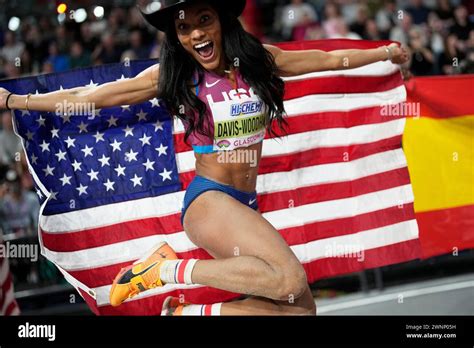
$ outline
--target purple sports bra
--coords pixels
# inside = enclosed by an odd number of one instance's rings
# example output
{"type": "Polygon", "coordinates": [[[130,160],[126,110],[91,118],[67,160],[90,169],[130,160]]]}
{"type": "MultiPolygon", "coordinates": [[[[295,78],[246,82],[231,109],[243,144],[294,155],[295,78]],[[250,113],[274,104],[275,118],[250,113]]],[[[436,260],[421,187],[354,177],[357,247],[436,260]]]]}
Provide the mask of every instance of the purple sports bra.
{"type": "MultiPolygon", "coordinates": [[[[196,94],[206,105],[207,110],[204,128],[209,130],[213,137],[207,137],[195,131],[190,135],[189,140],[195,153],[210,153],[222,150],[231,150],[242,147],[247,147],[263,140],[265,135],[265,115],[267,111],[266,106],[254,92],[243,80],[240,73],[236,72],[236,87],[232,86],[229,80],[212,72],[205,71],[203,81],[196,89],[196,94]]],[[[197,73],[195,79],[197,80],[197,73]]]]}

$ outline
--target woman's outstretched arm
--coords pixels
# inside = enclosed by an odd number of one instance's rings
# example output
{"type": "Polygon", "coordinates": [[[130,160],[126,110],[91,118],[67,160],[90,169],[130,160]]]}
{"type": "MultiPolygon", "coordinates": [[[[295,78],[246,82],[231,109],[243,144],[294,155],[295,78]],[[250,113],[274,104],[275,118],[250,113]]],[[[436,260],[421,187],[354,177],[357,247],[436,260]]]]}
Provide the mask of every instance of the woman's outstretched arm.
{"type": "MultiPolygon", "coordinates": [[[[98,109],[115,106],[136,104],[153,98],[157,96],[158,83],[159,65],[157,64],[150,67],[142,72],[134,78],[106,83],[96,87],[81,87],[52,92],[43,94],[32,94],[28,101],[28,110],[55,112],[59,105],[66,103],[79,104],[88,103],[94,109],[98,109]]],[[[12,94],[8,100],[8,107],[11,109],[26,109],[26,95],[18,95],[12,94]]],[[[0,109],[7,109],[6,101],[10,92],[0,87],[0,109]]]]}
{"type": "Polygon", "coordinates": [[[384,46],[372,49],[358,49],[338,50],[327,52],[319,50],[286,51],[271,45],[263,45],[273,56],[276,64],[280,71],[281,76],[294,76],[319,71],[338,70],[351,69],[391,58],[392,62],[398,64],[404,64],[408,59],[407,52],[396,44],[391,44],[387,47],[390,51],[390,55],[384,46]]]}

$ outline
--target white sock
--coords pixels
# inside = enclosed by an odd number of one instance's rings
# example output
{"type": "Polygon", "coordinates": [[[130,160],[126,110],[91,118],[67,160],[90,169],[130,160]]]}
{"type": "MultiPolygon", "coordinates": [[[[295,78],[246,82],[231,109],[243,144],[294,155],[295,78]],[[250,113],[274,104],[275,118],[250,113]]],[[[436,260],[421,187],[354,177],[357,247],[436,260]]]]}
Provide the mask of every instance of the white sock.
{"type": "Polygon", "coordinates": [[[194,284],[191,277],[195,265],[198,260],[196,259],[189,259],[185,260],[168,260],[164,261],[160,269],[160,278],[164,283],[177,284],[185,284],[190,285],[194,284]]]}
{"type": "Polygon", "coordinates": [[[215,303],[217,304],[207,305],[193,305],[195,304],[186,305],[183,309],[182,315],[191,316],[220,316],[221,308],[222,303],[215,303]]]}

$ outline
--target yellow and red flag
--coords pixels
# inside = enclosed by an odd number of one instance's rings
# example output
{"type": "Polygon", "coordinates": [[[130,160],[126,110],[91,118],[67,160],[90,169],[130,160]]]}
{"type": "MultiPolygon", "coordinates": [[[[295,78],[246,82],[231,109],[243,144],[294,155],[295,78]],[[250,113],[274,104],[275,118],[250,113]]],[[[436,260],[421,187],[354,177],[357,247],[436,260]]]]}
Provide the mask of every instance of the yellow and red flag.
{"type": "Polygon", "coordinates": [[[462,76],[443,76],[414,78],[406,84],[408,95],[407,101],[409,105],[418,105],[420,114],[408,118],[403,137],[403,145],[406,156],[415,198],[414,206],[420,232],[419,236],[423,258],[446,253],[455,253],[460,250],[474,247],[474,75],[464,75],[462,76]]]}

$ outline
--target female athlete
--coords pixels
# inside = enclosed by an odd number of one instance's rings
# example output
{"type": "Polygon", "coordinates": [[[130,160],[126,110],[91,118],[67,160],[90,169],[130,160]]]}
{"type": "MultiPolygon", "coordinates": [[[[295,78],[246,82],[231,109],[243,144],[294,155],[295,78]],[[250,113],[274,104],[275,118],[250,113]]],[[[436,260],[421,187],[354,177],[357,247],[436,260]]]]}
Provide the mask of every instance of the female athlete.
{"type": "Polygon", "coordinates": [[[114,280],[110,295],[110,302],[114,307],[144,291],[169,283],[200,284],[245,295],[244,299],[211,305],[191,304],[168,297],[163,306],[163,315],[316,315],[316,308],[303,267],[280,234],[259,212],[256,201],[256,185],[258,168],[265,131],[273,132],[270,125],[276,120],[281,130],[286,123],[283,104],[284,86],[281,76],[292,76],[319,71],[349,69],[388,59],[399,65],[407,61],[407,52],[395,44],[367,50],[342,50],[327,52],[318,50],[286,51],[271,45],[263,45],[254,37],[245,31],[237,18],[245,7],[245,0],[220,1],[212,0],[166,0],[158,12],[143,14],[153,26],[167,34],[160,56],[160,63],[150,67],[132,79],[111,82],[95,87],[78,88],[37,95],[14,95],[0,88],[0,107],[54,112],[56,103],[95,103],[96,109],[140,103],[158,96],[173,114],[182,120],[186,130],[185,139],[191,143],[196,157],[196,175],[186,192],[181,217],[184,230],[191,241],[215,258],[208,260],[179,260],[169,245],[163,243],[132,265],[121,270],[114,280]],[[223,151],[237,154],[239,158],[253,158],[247,154],[254,153],[257,161],[246,163],[231,163],[221,160],[223,151]]]}

